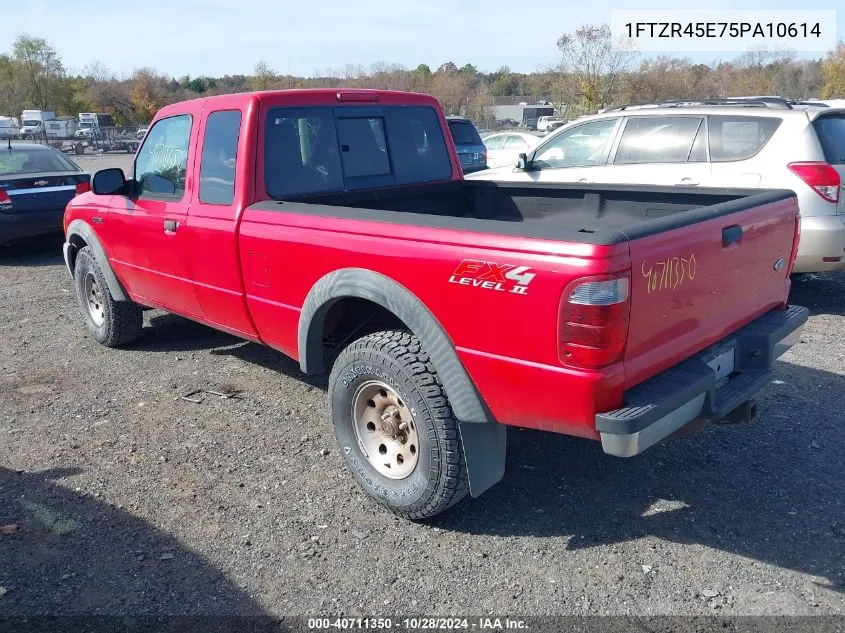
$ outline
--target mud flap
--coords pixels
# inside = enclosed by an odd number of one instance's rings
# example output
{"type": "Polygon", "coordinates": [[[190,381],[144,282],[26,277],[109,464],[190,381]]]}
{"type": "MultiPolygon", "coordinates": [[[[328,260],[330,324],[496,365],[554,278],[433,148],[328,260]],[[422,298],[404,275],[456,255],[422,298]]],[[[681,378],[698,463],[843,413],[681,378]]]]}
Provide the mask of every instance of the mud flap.
{"type": "Polygon", "coordinates": [[[498,423],[468,423],[460,422],[459,426],[468,475],[470,492],[471,497],[477,497],[502,479],[505,471],[506,447],[506,426],[498,423]]]}

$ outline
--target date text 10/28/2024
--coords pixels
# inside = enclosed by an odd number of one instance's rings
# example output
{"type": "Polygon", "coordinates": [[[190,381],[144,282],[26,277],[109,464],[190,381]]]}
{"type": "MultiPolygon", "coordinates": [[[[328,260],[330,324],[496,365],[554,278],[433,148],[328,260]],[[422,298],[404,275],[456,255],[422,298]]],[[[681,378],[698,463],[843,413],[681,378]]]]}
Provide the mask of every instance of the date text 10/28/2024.
{"type": "Polygon", "coordinates": [[[526,622],[520,619],[491,617],[465,618],[450,617],[446,618],[434,617],[386,618],[374,617],[370,618],[309,618],[307,624],[308,630],[445,630],[473,630],[490,631],[527,630],[528,626],[526,622]]]}

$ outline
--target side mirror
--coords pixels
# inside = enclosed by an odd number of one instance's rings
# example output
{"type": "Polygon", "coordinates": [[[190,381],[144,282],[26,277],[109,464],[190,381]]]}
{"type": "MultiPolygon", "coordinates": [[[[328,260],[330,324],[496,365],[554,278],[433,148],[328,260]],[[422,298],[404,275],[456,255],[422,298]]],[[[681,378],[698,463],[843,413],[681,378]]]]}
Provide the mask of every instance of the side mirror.
{"type": "Polygon", "coordinates": [[[101,195],[126,195],[127,183],[123,170],[119,168],[108,168],[96,172],[93,177],[92,182],[92,190],[94,194],[101,195]]]}
{"type": "Polygon", "coordinates": [[[522,170],[527,170],[528,166],[528,159],[526,153],[520,153],[516,162],[516,168],[522,170]]]}

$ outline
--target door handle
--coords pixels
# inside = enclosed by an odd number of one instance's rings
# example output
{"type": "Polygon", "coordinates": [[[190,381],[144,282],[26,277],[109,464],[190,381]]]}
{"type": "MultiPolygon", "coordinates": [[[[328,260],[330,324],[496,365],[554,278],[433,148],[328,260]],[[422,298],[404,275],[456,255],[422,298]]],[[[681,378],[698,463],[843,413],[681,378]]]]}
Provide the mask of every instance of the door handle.
{"type": "Polygon", "coordinates": [[[722,244],[724,248],[740,241],[743,235],[743,228],[739,225],[732,225],[722,229],[722,244]]]}
{"type": "Polygon", "coordinates": [[[175,233],[179,225],[178,221],[172,220],[164,220],[164,229],[165,233],[175,233]]]}
{"type": "Polygon", "coordinates": [[[686,178],[682,178],[677,184],[681,186],[688,186],[699,185],[699,182],[687,177],[686,178]]]}
{"type": "Polygon", "coordinates": [[[577,181],[580,183],[591,183],[591,181],[586,178],[582,178],[577,181]]]}

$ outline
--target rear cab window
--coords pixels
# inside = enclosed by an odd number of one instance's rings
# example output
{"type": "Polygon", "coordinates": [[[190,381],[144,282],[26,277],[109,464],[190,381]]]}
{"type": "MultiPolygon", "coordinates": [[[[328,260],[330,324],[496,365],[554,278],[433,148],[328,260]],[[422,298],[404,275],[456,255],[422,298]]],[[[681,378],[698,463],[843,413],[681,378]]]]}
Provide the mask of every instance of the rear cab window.
{"type": "Polygon", "coordinates": [[[814,120],[813,125],[823,150],[826,162],[832,165],[845,165],[845,114],[837,114],[835,115],[821,115],[814,120]]]}
{"type": "Polygon", "coordinates": [[[269,109],[265,123],[264,174],[266,193],[276,199],[349,190],[447,180],[452,176],[452,165],[437,114],[432,107],[317,107],[308,108],[278,107],[269,109]]]}
{"type": "Polygon", "coordinates": [[[708,133],[711,162],[726,162],[746,160],[758,154],[771,138],[782,122],[781,118],[771,117],[761,117],[734,115],[708,115],[708,133]]]}

